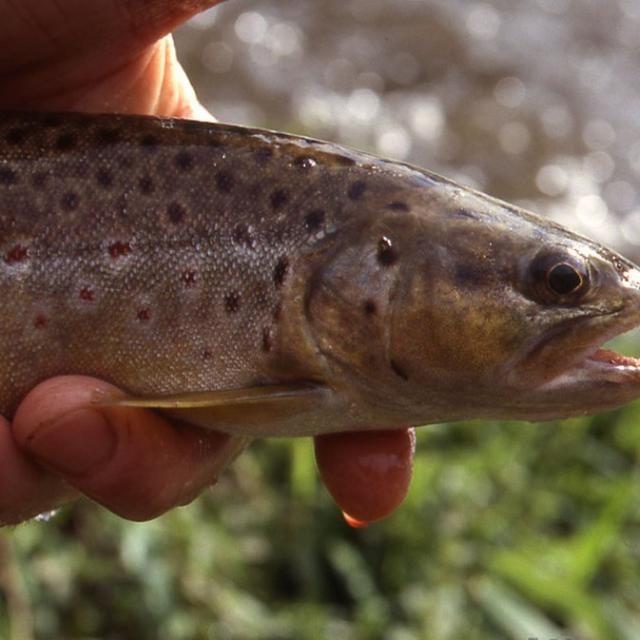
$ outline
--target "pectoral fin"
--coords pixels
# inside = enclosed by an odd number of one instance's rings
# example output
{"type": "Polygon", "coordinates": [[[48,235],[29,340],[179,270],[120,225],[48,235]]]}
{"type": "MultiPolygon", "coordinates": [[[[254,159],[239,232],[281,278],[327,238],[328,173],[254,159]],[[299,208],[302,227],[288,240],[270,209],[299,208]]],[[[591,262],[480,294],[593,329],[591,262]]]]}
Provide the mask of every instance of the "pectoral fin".
{"type": "Polygon", "coordinates": [[[264,436],[289,434],[289,426],[291,419],[309,412],[327,400],[328,389],[319,385],[303,384],[291,384],[289,385],[270,385],[239,389],[230,389],[145,397],[126,396],[111,399],[100,404],[156,409],[175,418],[200,426],[239,435],[264,436]]]}

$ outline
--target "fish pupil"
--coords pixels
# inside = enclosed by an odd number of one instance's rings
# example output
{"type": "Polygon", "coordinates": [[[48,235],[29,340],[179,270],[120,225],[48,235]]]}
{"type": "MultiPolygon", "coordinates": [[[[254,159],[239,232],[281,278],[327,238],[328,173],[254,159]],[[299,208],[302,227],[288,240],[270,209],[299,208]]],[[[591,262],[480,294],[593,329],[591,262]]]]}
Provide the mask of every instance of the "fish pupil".
{"type": "Polygon", "coordinates": [[[550,288],[556,295],[566,295],[575,292],[582,285],[583,279],[577,270],[569,264],[565,263],[561,263],[552,267],[549,271],[547,277],[547,281],[550,288]]]}

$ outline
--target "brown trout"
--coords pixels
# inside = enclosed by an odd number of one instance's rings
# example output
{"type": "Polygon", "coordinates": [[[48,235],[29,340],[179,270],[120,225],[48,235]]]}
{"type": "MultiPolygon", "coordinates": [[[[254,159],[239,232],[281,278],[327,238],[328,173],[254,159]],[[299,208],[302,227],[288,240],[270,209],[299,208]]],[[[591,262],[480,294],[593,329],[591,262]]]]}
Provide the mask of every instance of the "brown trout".
{"type": "Polygon", "coordinates": [[[312,139],[227,125],[132,116],[59,114],[0,114],[0,413],[9,416],[29,389],[50,375],[78,373],[101,377],[131,394],[118,402],[156,408],[194,423],[242,436],[319,434],[332,431],[388,428],[470,418],[544,419],[596,412],[615,407],[640,395],[640,362],[598,348],[602,343],[640,323],[640,270],[618,254],[546,220],[424,170],[312,139]]]}

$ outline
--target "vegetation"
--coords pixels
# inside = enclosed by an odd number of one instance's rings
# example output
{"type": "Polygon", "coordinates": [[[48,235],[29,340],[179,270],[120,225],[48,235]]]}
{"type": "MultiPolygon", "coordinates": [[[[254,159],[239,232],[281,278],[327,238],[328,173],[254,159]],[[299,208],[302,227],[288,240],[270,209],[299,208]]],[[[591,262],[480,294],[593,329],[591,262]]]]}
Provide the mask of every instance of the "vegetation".
{"type": "Polygon", "coordinates": [[[640,638],[640,483],[637,475],[640,446],[640,407],[633,406],[609,416],[540,425],[482,423],[434,426],[421,431],[411,492],[402,508],[388,520],[359,531],[349,529],[317,480],[310,443],[305,440],[260,442],[215,489],[191,505],[148,524],[127,523],[86,502],[65,510],[49,522],[34,522],[2,533],[4,600],[0,600],[0,637],[27,640],[32,618],[34,638],[174,638],[266,639],[371,638],[443,640],[557,638],[629,640],[640,638]]]}

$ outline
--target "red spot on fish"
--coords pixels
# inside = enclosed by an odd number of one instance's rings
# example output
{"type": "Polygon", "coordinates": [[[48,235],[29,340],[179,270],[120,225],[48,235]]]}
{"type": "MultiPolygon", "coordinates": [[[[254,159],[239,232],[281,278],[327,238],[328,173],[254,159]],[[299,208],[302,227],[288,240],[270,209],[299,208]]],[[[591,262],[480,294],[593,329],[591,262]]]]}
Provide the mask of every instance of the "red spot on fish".
{"type": "Polygon", "coordinates": [[[80,290],[79,296],[81,300],[89,302],[93,302],[95,299],[95,294],[93,290],[87,287],[85,287],[80,290]]]}
{"type": "Polygon", "coordinates": [[[182,280],[184,284],[187,288],[191,288],[195,286],[196,282],[196,272],[191,270],[185,270],[182,274],[182,280]]]}
{"type": "Polygon", "coordinates": [[[36,316],[36,317],[33,324],[36,329],[43,329],[47,326],[48,321],[45,315],[40,314],[36,316]]]}
{"type": "Polygon", "coordinates": [[[177,202],[174,202],[169,205],[167,210],[170,221],[174,224],[180,224],[184,219],[186,215],[186,210],[184,206],[177,202]]]}
{"type": "Polygon", "coordinates": [[[110,256],[114,259],[128,255],[131,251],[130,243],[117,241],[108,246],[108,251],[110,256]]]}
{"type": "Polygon", "coordinates": [[[145,322],[149,321],[151,317],[151,313],[149,309],[147,308],[143,308],[145,309],[140,309],[137,313],[137,317],[140,322],[145,322]]]}
{"type": "Polygon", "coordinates": [[[7,252],[4,258],[5,262],[10,265],[19,263],[26,259],[28,255],[28,249],[21,245],[17,245],[7,252]]]}

